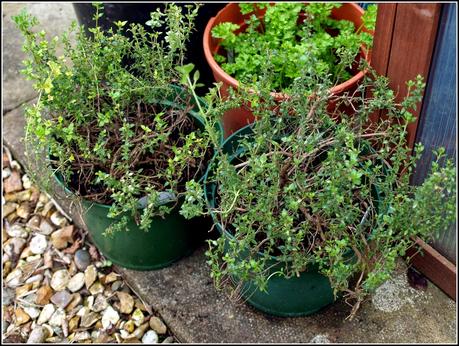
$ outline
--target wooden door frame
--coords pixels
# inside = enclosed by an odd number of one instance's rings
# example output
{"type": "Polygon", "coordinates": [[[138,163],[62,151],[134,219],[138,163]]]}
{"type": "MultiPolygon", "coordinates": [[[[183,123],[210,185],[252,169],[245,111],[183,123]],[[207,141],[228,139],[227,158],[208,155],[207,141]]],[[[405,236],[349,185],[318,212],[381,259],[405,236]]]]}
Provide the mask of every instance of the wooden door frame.
{"type": "MultiPolygon", "coordinates": [[[[419,73],[427,82],[434,51],[442,5],[441,3],[379,3],[378,10],[371,64],[379,74],[386,76],[390,79],[389,85],[397,94],[397,101],[403,98],[407,91],[405,81],[414,79],[419,73]]],[[[432,247],[418,238],[415,243],[422,249],[422,253],[417,253],[413,248],[407,254],[411,264],[420,271],[452,298],[456,301],[456,266],[432,247]]],[[[422,107],[422,102],[412,114],[416,117],[416,121],[408,125],[407,144],[413,148],[422,107]]]]}

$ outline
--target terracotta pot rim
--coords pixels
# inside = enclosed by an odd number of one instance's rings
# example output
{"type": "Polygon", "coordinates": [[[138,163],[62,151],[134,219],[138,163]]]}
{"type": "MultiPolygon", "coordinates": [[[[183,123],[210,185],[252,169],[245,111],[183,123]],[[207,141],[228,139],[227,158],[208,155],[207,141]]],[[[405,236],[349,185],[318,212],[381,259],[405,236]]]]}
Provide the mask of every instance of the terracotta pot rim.
{"type": "MultiPolygon", "coordinates": [[[[234,88],[238,88],[240,83],[234,78],[224,71],[221,67],[215,60],[211,51],[209,43],[211,39],[211,30],[214,26],[214,23],[217,17],[219,17],[222,12],[227,11],[230,6],[236,3],[230,3],[218,12],[216,16],[211,18],[207,24],[204,31],[203,40],[204,53],[207,61],[213,71],[217,73],[223,81],[226,84],[234,88]]],[[[361,79],[366,74],[367,70],[360,71],[349,79],[331,88],[329,93],[338,94],[347,89],[361,79]]],[[[371,51],[366,51],[361,47],[360,53],[362,58],[369,62],[371,58],[371,51]]],[[[271,94],[276,100],[280,100],[289,96],[285,93],[281,92],[272,92],[271,94]]],[[[363,15],[364,11],[359,5],[352,3],[345,3],[342,5],[348,5],[352,7],[362,15],[363,15]]]]}

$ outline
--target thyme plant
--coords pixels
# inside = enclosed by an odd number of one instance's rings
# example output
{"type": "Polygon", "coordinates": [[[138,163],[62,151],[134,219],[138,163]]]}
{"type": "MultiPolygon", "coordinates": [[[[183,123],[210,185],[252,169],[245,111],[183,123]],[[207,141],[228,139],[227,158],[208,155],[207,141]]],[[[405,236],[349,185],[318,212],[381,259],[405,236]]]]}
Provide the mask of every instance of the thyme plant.
{"type": "MultiPolygon", "coordinates": [[[[65,185],[81,198],[97,203],[111,205],[109,216],[117,220],[107,232],[123,229],[129,216],[133,216],[142,229],[147,230],[153,216],[164,216],[177,206],[187,193],[187,187],[197,183],[205,171],[207,161],[212,155],[211,140],[203,126],[191,113],[197,114],[198,107],[203,107],[188,90],[177,87],[182,74],[177,68],[183,65],[186,44],[200,5],[187,5],[184,15],[180,7],[169,3],[164,11],[151,12],[151,19],[145,24],[155,29],[150,33],[141,25],[118,21],[115,29],[104,32],[97,22],[103,14],[103,3],[96,3],[95,28],[89,28],[90,36],[85,35],[84,28],[73,23],[69,31],[48,41],[44,31],[36,32],[37,19],[24,11],[13,19],[25,38],[23,49],[28,55],[23,72],[33,83],[39,95],[37,103],[26,109],[26,140],[29,154],[35,155],[36,160],[43,161],[43,156],[49,155],[46,166],[59,173],[65,185]],[[63,55],[56,54],[59,44],[63,47],[63,55]]],[[[52,175],[36,177],[41,185],[48,185],[52,175]]],[[[199,79],[199,72],[195,72],[195,77],[199,79]]]]}
{"type": "MultiPolygon", "coordinates": [[[[288,99],[279,104],[272,98],[269,88],[259,87],[256,93],[241,91],[242,102],[249,100],[258,119],[252,126],[252,134],[242,136],[235,153],[220,150],[212,164],[207,181],[207,195],[210,211],[222,232],[218,239],[209,241],[209,249],[206,253],[212,276],[218,288],[225,287],[231,277],[241,282],[251,280],[261,291],[266,290],[270,275],[280,275],[286,278],[296,276],[315,267],[328,278],[336,296],[341,296],[353,307],[349,315],[353,317],[360,305],[378,286],[388,279],[395,268],[397,257],[405,255],[407,249],[413,245],[416,237],[428,241],[445,230],[456,217],[456,179],[454,163],[445,159],[444,149],[438,149],[429,175],[420,187],[409,185],[409,178],[423,149],[422,144],[417,144],[412,155],[406,145],[407,125],[414,120],[412,112],[421,99],[424,86],[422,78],[407,82],[408,94],[401,102],[396,102],[394,92],[389,88],[387,78],[377,75],[367,66],[369,73],[355,92],[338,96],[328,93],[332,81],[325,79],[318,83],[312,93],[305,93],[305,85],[311,84],[307,77],[294,80],[288,99]],[[369,116],[382,110],[385,114],[377,123],[369,121],[369,116]],[[345,105],[354,107],[353,115],[341,111],[345,105]],[[272,273],[272,255],[281,268],[272,273]],[[337,104],[332,111],[329,106],[330,102],[337,104]]],[[[258,85],[268,85],[262,81],[258,85]]]]}
{"type": "Polygon", "coordinates": [[[377,5],[370,5],[363,16],[363,23],[359,28],[355,28],[353,22],[346,20],[337,20],[330,17],[333,8],[341,7],[341,3],[277,3],[273,4],[265,3],[240,3],[239,7],[242,14],[251,16],[242,26],[231,22],[224,22],[217,25],[212,29],[212,36],[221,40],[222,51],[217,53],[214,58],[226,72],[242,83],[252,83],[258,80],[263,73],[263,62],[269,57],[275,68],[276,77],[272,81],[270,88],[277,91],[289,91],[293,80],[307,70],[312,74],[326,75],[331,73],[334,83],[340,83],[350,78],[360,50],[372,48],[372,36],[369,31],[374,30],[377,5]],[[261,10],[265,10],[264,16],[260,16],[261,10]]]}

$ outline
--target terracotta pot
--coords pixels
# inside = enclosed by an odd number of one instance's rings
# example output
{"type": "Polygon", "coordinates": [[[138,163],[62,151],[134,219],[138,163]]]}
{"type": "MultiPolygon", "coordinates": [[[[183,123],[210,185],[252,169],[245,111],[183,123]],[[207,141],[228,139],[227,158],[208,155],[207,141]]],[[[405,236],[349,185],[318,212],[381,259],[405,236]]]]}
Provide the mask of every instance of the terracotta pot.
{"type": "MultiPolygon", "coordinates": [[[[214,54],[220,50],[220,39],[213,38],[210,31],[217,25],[223,22],[231,22],[243,26],[245,21],[250,15],[242,15],[239,8],[238,3],[229,3],[214,16],[209,21],[204,31],[203,44],[205,57],[212,71],[214,77],[217,82],[223,82],[221,92],[224,97],[228,96],[228,88],[238,88],[239,82],[224,71],[214,59],[214,54]]],[[[223,117],[223,125],[225,138],[239,129],[253,122],[255,118],[250,109],[249,105],[239,108],[230,110],[225,113],[223,117]]],[[[339,8],[333,8],[331,17],[335,19],[345,19],[353,22],[356,28],[360,27],[362,23],[362,16],[364,12],[360,6],[352,3],[345,3],[339,8]]],[[[358,71],[352,78],[332,88],[331,92],[336,95],[356,87],[358,83],[364,76],[364,71],[358,71]]],[[[357,59],[362,58],[370,62],[370,52],[362,51],[357,59]]],[[[280,102],[287,96],[281,93],[272,93],[273,97],[280,102]]],[[[329,108],[333,110],[335,106],[331,104],[329,108]]],[[[259,15],[264,15],[264,11],[260,11],[259,15]]]]}

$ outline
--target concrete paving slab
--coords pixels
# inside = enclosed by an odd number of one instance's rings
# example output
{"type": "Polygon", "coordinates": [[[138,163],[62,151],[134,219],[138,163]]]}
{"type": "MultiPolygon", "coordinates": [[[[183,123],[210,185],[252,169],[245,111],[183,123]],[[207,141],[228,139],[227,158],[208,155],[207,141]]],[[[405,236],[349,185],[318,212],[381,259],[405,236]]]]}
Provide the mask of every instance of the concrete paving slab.
{"type": "Polygon", "coordinates": [[[155,302],[154,307],[169,324],[170,328],[179,339],[187,342],[232,343],[304,343],[322,340],[340,343],[378,343],[382,342],[401,343],[434,342],[453,342],[456,325],[455,318],[455,304],[433,285],[425,292],[414,291],[407,285],[402,265],[396,279],[387,283],[385,288],[378,293],[374,304],[368,302],[353,321],[344,321],[350,308],[342,301],[328,307],[315,315],[299,318],[278,318],[265,315],[242,303],[236,304],[214,289],[208,271],[202,248],[193,255],[164,270],[142,274],[127,270],[122,270],[123,275],[147,301],[155,302]]]}
{"type": "MultiPolygon", "coordinates": [[[[400,267],[398,276],[381,287],[372,302],[364,304],[358,316],[352,321],[344,321],[350,308],[343,302],[338,302],[311,316],[299,318],[278,318],[265,315],[240,302],[235,304],[222,293],[216,291],[209,276],[209,268],[205,262],[204,245],[188,257],[162,270],[147,272],[140,272],[118,268],[128,282],[152,308],[158,311],[172,332],[181,342],[194,343],[215,343],[219,342],[234,343],[305,343],[309,342],[320,343],[332,342],[343,343],[457,343],[456,304],[430,282],[427,292],[416,291],[408,286],[404,274],[404,267],[400,267]]],[[[19,35],[7,37],[6,22],[23,4],[3,4],[4,33],[4,47],[10,50],[3,55],[4,71],[3,89],[4,95],[3,110],[13,110],[3,115],[3,140],[16,158],[30,170],[38,170],[40,165],[27,162],[24,153],[24,120],[22,107],[17,107],[34,96],[19,73],[21,56],[19,35]]],[[[26,5],[33,12],[44,18],[43,25],[56,30],[67,27],[66,22],[74,16],[70,3],[31,3],[26,5]],[[61,12],[52,12],[60,6],[61,12]],[[62,13],[61,18],[55,13],[62,13]]],[[[60,190],[56,199],[79,227],[85,228],[78,210],[60,190]]]]}
{"type": "Polygon", "coordinates": [[[19,71],[23,68],[22,62],[25,58],[25,54],[22,50],[23,39],[19,31],[10,17],[18,14],[23,8],[27,8],[28,12],[35,16],[39,19],[40,25],[36,28],[45,29],[48,33],[48,37],[53,37],[61,34],[61,30],[67,30],[72,20],[76,20],[76,16],[71,3],[8,3],[2,2],[2,24],[3,80],[3,114],[15,108],[21,104],[35,97],[36,93],[32,87],[32,82],[26,80],[21,76],[19,71]]]}

